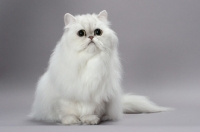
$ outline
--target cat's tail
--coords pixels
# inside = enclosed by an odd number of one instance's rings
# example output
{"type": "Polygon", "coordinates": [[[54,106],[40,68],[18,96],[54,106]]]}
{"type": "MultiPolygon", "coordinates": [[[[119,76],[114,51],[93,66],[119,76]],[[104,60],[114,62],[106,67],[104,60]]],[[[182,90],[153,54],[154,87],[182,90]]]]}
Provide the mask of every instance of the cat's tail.
{"type": "Polygon", "coordinates": [[[123,112],[126,113],[153,113],[172,110],[174,109],[163,107],[161,107],[155,104],[145,97],[143,96],[128,94],[124,95],[123,96],[123,101],[122,99],[123,107],[123,112]]]}

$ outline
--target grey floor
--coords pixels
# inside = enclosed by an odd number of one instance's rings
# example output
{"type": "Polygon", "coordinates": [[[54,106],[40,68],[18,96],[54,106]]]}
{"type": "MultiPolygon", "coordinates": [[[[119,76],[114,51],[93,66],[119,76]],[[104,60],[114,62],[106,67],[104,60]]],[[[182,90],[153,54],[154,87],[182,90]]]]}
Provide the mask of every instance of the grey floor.
{"type": "Polygon", "coordinates": [[[187,84],[170,84],[169,86],[165,85],[154,85],[148,87],[146,86],[134,86],[134,84],[127,84],[125,90],[127,92],[131,92],[135,91],[135,93],[149,96],[155,102],[160,105],[175,108],[174,111],[150,114],[125,114],[122,120],[115,122],[110,121],[101,123],[97,126],[63,126],[57,123],[51,123],[39,121],[34,121],[30,120],[27,116],[30,110],[32,102],[34,98],[35,83],[36,79],[32,81],[27,81],[23,82],[21,78],[14,78],[9,80],[5,78],[0,84],[1,89],[0,96],[0,131],[47,131],[74,131],[108,131],[112,130],[119,131],[127,130],[148,131],[177,131],[189,131],[191,132],[200,130],[200,116],[199,112],[200,108],[200,99],[199,92],[200,94],[199,84],[187,84]],[[159,91],[157,87],[162,87],[159,91]]]}

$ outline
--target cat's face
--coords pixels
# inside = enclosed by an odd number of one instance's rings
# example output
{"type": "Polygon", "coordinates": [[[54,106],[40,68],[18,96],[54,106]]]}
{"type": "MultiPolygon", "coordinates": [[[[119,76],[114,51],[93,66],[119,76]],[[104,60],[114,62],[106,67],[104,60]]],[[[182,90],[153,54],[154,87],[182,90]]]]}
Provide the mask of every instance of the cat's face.
{"type": "Polygon", "coordinates": [[[94,14],[90,15],[91,14],[83,15],[75,16],[75,17],[70,14],[67,13],[65,16],[65,34],[67,42],[68,47],[77,52],[82,53],[80,52],[86,53],[93,54],[101,52],[112,52],[113,48],[117,46],[117,38],[114,32],[109,27],[109,23],[107,19],[107,13],[106,11],[102,11],[99,15],[94,14]]]}

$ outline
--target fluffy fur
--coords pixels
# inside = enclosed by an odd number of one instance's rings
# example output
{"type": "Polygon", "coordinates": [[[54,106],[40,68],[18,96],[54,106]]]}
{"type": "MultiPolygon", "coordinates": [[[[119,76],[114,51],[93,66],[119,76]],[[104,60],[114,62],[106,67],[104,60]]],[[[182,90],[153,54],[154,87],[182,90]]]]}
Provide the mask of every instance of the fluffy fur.
{"type": "Polygon", "coordinates": [[[64,124],[97,124],[101,121],[108,120],[117,120],[121,118],[123,113],[139,113],[156,112],[168,110],[167,108],[159,107],[148,100],[145,97],[132,95],[123,95],[120,82],[121,78],[121,65],[118,54],[118,40],[114,31],[110,29],[106,11],[102,11],[98,15],[92,14],[73,16],[71,14],[67,13],[64,18],[65,24],[64,33],[54,50],[51,56],[48,68],[39,80],[32,109],[30,116],[35,119],[39,120],[58,121],[64,124]],[[95,35],[94,33],[95,29],[102,29],[102,35],[95,35]],[[77,32],[81,30],[85,30],[85,36],[79,37],[77,32]],[[91,40],[88,36],[92,36],[95,37],[91,40]]]}

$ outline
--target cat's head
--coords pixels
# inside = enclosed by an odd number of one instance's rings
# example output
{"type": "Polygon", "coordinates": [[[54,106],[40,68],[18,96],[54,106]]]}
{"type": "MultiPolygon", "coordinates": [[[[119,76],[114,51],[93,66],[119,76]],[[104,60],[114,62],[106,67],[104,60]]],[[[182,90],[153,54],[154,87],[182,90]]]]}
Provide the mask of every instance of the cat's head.
{"type": "Polygon", "coordinates": [[[79,53],[86,53],[93,54],[103,52],[112,52],[112,51],[117,45],[118,41],[114,31],[110,29],[109,25],[109,21],[107,19],[107,12],[104,10],[97,15],[95,14],[90,15],[90,14],[74,16],[68,13],[66,13],[64,17],[65,27],[65,31],[64,36],[66,41],[66,45],[72,50],[79,53]]]}

